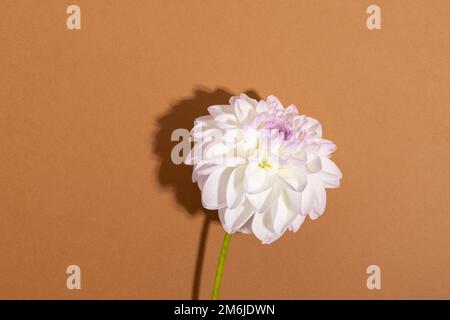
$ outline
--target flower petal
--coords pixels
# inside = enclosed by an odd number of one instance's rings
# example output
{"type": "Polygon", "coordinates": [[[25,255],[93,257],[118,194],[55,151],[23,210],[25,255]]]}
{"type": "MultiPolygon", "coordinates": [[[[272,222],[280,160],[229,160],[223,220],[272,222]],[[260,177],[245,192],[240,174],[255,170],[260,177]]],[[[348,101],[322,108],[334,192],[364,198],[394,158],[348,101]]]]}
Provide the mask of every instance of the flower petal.
{"type": "Polygon", "coordinates": [[[309,216],[311,220],[315,220],[319,218],[321,216],[318,213],[313,210],[309,212],[308,216],[309,216]]]}
{"type": "Polygon", "coordinates": [[[270,96],[265,100],[257,101],[243,94],[231,98],[229,105],[215,105],[208,107],[209,115],[196,119],[190,137],[193,147],[183,162],[193,165],[192,180],[197,183],[201,191],[203,207],[217,211],[224,229],[229,233],[239,232],[252,233],[264,243],[271,243],[276,240],[287,230],[298,231],[307,214],[312,219],[316,219],[324,213],[326,205],[326,188],[336,188],[339,184],[343,174],[329,157],[337,149],[333,142],[322,138],[322,128],[320,122],[313,118],[300,114],[296,106],[290,105],[285,109],[276,96],[270,96]]]}
{"type": "Polygon", "coordinates": [[[236,232],[255,212],[249,203],[246,201],[241,205],[234,209],[227,208],[225,211],[224,220],[224,227],[227,232],[232,233],[236,232]]]}
{"type": "Polygon", "coordinates": [[[226,198],[227,206],[231,209],[235,208],[243,201],[244,197],[244,184],[245,170],[245,166],[239,166],[233,170],[230,176],[227,187],[226,194],[226,198]]]}
{"type": "Polygon", "coordinates": [[[235,111],[237,118],[240,123],[244,123],[248,120],[250,116],[253,116],[254,108],[255,107],[250,104],[250,102],[245,99],[239,99],[235,100],[235,111]]]}
{"type": "Polygon", "coordinates": [[[319,144],[319,149],[316,154],[322,157],[327,157],[337,149],[336,145],[331,141],[323,139],[321,139],[321,141],[319,144]]]}
{"type": "Polygon", "coordinates": [[[289,230],[295,232],[297,232],[302,224],[303,224],[304,220],[305,220],[306,216],[301,215],[297,215],[289,227],[289,230]]]}
{"type": "Polygon", "coordinates": [[[243,233],[246,234],[251,234],[252,232],[252,227],[253,219],[251,218],[252,219],[248,219],[241,227],[238,231],[243,233]]]}
{"type": "Polygon", "coordinates": [[[234,128],[237,126],[237,119],[235,115],[226,113],[224,113],[215,117],[214,120],[215,120],[218,127],[223,129],[234,128]]]}
{"type": "Polygon", "coordinates": [[[207,108],[208,112],[214,117],[225,113],[229,114],[233,114],[234,110],[233,109],[230,105],[212,105],[207,108]]]}
{"type": "Polygon", "coordinates": [[[340,181],[338,177],[334,175],[321,171],[315,174],[322,182],[325,188],[335,188],[339,187],[340,183],[340,181]]]}
{"type": "Polygon", "coordinates": [[[283,105],[277,97],[273,95],[269,95],[266,100],[268,105],[269,105],[269,108],[274,108],[272,109],[279,110],[284,109],[284,107],[283,105]]]}
{"type": "Polygon", "coordinates": [[[287,187],[284,191],[287,206],[293,211],[298,214],[302,214],[301,202],[302,198],[302,194],[301,192],[297,192],[288,188],[287,187]]]}
{"type": "Polygon", "coordinates": [[[317,156],[311,156],[306,165],[307,168],[310,173],[314,173],[320,171],[322,167],[321,162],[321,158],[317,156]]]}
{"type": "Polygon", "coordinates": [[[337,176],[339,179],[342,178],[342,173],[333,161],[326,157],[321,157],[322,169],[324,172],[337,176]]]}
{"type": "Polygon", "coordinates": [[[195,172],[199,175],[209,175],[214,171],[216,170],[218,166],[214,164],[211,164],[205,161],[200,161],[199,163],[194,166],[194,172],[195,172]]]}
{"type": "Polygon", "coordinates": [[[306,215],[311,212],[315,200],[316,194],[313,185],[309,182],[302,193],[301,207],[302,209],[302,215],[306,215]]]}
{"type": "Polygon", "coordinates": [[[227,184],[229,176],[232,171],[232,168],[223,167],[219,167],[209,175],[202,189],[202,203],[205,208],[212,210],[220,208],[226,205],[225,198],[227,184]]]}
{"type": "Polygon", "coordinates": [[[267,229],[263,222],[264,214],[262,213],[256,213],[253,217],[252,226],[252,230],[255,235],[258,239],[260,239],[263,244],[269,244],[273,242],[281,237],[281,234],[278,234],[267,229]]]}
{"type": "Polygon", "coordinates": [[[254,163],[247,164],[245,175],[245,180],[246,182],[245,191],[250,194],[255,194],[260,193],[266,190],[272,186],[274,181],[275,175],[266,169],[260,168],[258,164],[254,163]]]}
{"type": "Polygon", "coordinates": [[[281,189],[277,183],[275,183],[272,187],[260,193],[254,194],[246,194],[247,199],[249,200],[256,212],[260,213],[265,212],[272,206],[273,202],[281,193],[281,189]]]}
{"type": "Polygon", "coordinates": [[[297,115],[298,114],[298,110],[296,106],[292,104],[287,107],[286,108],[285,112],[288,113],[292,113],[297,115]]]}
{"type": "Polygon", "coordinates": [[[198,186],[200,190],[203,190],[205,184],[208,177],[209,176],[197,176],[197,180],[198,186]]]}
{"type": "Polygon", "coordinates": [[[326,205],[326,192],[324,187],[320,186],[316,186],[315,190],[316,194],[316,197],[314,205],[314,210],[317,214],[321,215],[324,213],[326,205]]]}
{"type": "Polygon", "coordinates": [[[300,192],[305,188],[307,180],[307,178],[305,174],[302,170],[297,167],[298,168],[294,167],[292,168],[284,169],[280,169],[278,173],[278,176],[285,182],[294,190],[300,192]]]}
{"type": "Polygon", "coordinates": [[[293,221],[296,217],[298,215],[287,206],[285,197],[282,195],[277,199],[275,218],[274,216],[273,226],[276,233],[280,234],[284,233],[286,229],[293,221]]]}
{"type": "Polygon", "coordinates": [[[257,103],[256,110],[259,113],[267,112],[268,111],[268,107],[266,103],[266,102],[267,101],[261,100],[257,103]]]}

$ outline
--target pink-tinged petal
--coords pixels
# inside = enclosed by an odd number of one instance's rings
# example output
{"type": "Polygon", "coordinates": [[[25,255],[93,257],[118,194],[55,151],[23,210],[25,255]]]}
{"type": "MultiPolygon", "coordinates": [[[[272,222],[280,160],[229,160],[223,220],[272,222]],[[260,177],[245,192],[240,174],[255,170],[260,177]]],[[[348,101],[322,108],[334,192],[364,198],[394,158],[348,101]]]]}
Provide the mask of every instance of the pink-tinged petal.
{"type": "Polygon", "coordinates": [[[295,153],[292,153],[288,159],[284,161],[285,166],[297,167],[301,167],[303,168],[307,161],[307,156],[303,149],[295,153]]]}
{"type": "Polygon", "coordinates": [[[317,156],[312,156],[307,162],[306,166],[310,174],[311,173],[315,173],[321,170],[322,169],[321,158],[317,156]]]}
{"type": "Polygon", "coordinates": [[[202,203],[205,208],[212,210],[220,208],[226,206],[225,198],[227,185],[229,176],[232,172],[232,168],[223,167],[219,167],[209,175],[202,189],[202,203]]]}
{"type": "Polygon", "coordinates": [[[298,130],[301,129],[306,120],[306,116],[304,115],[297,115],[292,118],[293,129],[294,128],[298,130]]]}
{"type": "Polygon", "coordinates": [[[334,175],[340,179],[341,177],[342,179],[342,173],[333,161],[326,157],[321,157],[322,169],[325,172],[334,175]]]}
{"type": "Polygon", "coordinates": [[[260,100],[257,104],[256,109],[257,113],[261,113],[266,112],[268,111],[268,107],[266,103],[266,101],[262,100],[260,100]]]}
{"type": "Polygon", "coordinates": [[[270,109],[280,110],[284,109],[284,107],[283,105],[277,97],[273,95],[270,95],[266,100],[267,104],[268,104],[270,109]]]}
{"type": "Polygon", "coordinates": [[[302,128],[305,132],[307,137],[314,138],[321,138],[322,136],[322,128],[320,123],[315,119],[310,117],[306,117],[305,121],[302,124],[302,128]]]}
{"type": "Polygon", "coordinates": [[[224,221],[225,223],[224,227],[227,232],[232,233],[236,232],[243,224],[247,222],[247,221],[255,212],[251,206],[248,202],[244,202],[243,204],[233,209],[227,208],[225,211],[224,221]]]}
{"type": "Polygon", "coordinates": [[[294,105],[292,104],[288,106],[285,111],[286,113],[297,114],[299,113],[297,107],[294,105]]]}
{"type": "Polygon", "coordinates": [[[293,169],[297,169],[300,167],[301,167],[306,164],[306,159],[300,159],[293,156],[291,156],[286,160],[282,162],[283,166],[286,167],[293,167],[293,169]]]}
{"type": "Polygon", "coordinates": [[[230,209],[234,209],[240,204],[241,204],[244,199],[244,195],[245,191],[244,188],[245,166],[239,166],[233,170],[230,176],[226,192],[226,199],[227,205],[230,209]]]}
{"type": "Polygon", "coordinates": [[[327,157],[337,149],[336,145],[332,142],[328,140],[322,139],[319,144],[319,148],[317,151],[317,155],[323,157],[327,157]]]}
{"type": "Polygon", "coordinates": [[[317,177],[321,180],[325,188],[338,188],[340,185],[340,178],[335,175],[330,174],[323,171],[319,171],[321,172],[316,173],[317,177]]]}
{"type": "Polygon", "coordinates": [[[316,155],[319,149],[320,149],[320,145],[315,143],[308,143],[304,148],[305,153],[309,155],[316,155]]]}
{"type": "Polygon", "coordinates": [[[300,151],[301,151],[305,144],[304,141],[293,140],[283,145],[282,152],[287,154],[290,155],[294,154],[300,151]]]}

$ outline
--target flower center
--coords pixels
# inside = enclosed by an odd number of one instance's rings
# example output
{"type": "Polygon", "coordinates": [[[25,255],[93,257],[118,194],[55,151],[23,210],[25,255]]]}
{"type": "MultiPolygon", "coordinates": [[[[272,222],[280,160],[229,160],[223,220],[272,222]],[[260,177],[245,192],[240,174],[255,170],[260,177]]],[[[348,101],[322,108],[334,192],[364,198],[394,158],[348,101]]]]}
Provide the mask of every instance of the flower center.
{"type": "Polygon", "coordinates": [[[272,169],[272,165],[269,163],[267,159],[263,159],[259,164],[259,167],[263,169],[272,169]]]}
{"type": "Polygon", "coordinates": [[[277,128],[279,133],[283,139],[283,140],[287,140],[291,137],[292,133],[290,130],[284,127],[280,127],[282,128],[277,128]]]}
{"type": "Polygon", "coordinates": [[[280,119],[271,119],[273,120],[269,120],[264,127],[270,130],[277,130],[279,135],[280,135],[283,140],[287,140],[292,136],[292,132],[289,127],[289,123],[280,119]]]}

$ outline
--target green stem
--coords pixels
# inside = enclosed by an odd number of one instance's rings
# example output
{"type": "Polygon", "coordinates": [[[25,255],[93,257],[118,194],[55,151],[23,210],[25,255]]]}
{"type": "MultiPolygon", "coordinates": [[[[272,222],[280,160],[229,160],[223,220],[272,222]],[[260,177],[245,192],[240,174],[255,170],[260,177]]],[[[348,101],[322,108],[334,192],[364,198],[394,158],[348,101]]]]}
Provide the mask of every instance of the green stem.
{"type": "Polygon", "coordinates": [[[227,254],[230,241],[231,241],[232,235],[228,233],[225,233],[224,239],[222,245],[217,267],[214,285],[212,296],[212,300],[217,300],[219,299],[219,295],[222,277],[223,273],[224,265],[227,254]]]}

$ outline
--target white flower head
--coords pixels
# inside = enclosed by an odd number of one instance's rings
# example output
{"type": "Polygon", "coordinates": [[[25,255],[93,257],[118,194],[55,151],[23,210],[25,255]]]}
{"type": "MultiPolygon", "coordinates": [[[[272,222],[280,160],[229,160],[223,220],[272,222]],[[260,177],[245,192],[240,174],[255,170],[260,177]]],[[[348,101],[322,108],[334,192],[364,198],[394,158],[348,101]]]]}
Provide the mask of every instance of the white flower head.
{"type": "Polygon", "coordinates": [[[337,150],[335,144],[322,138],[322,129],[319,121],[299,113],[296,106],[292,105],[285,108],[275,96],[270,96],[265,100],[257,101],[242,94],[231,98],[228,105],[216,105],[208,107],[209,115],[197,118],[190,134],[195,145],[185,159],[185,163],[193,166],[193,182],[197,182],[202,194],[202,203],[205,208],[218,211],[221,222],[226,232],[231,233],[237,232],[252,233],[264,243],[271,243],[279,238],[288,230],[297,232],[307,216],[314,220],[324,213],[326,202],[326,188],[337,188],[343,175],[330,157],[331,153],[337,150]]]}

